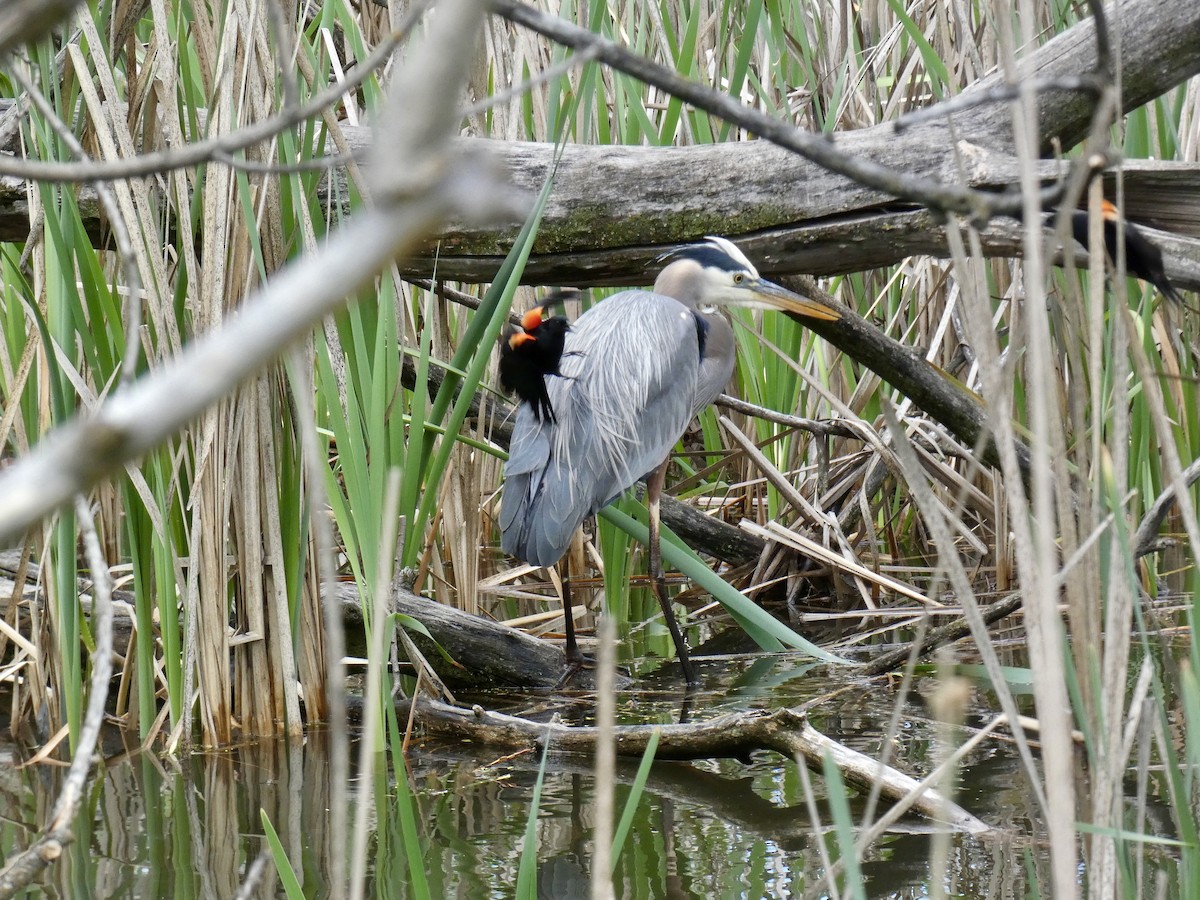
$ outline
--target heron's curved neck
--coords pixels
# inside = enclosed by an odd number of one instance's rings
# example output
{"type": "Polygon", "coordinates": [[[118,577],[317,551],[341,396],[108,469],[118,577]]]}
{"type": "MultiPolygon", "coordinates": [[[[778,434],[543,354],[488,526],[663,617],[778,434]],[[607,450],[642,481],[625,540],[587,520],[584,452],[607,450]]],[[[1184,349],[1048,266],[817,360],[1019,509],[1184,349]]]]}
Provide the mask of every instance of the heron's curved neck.
{"type": "Polygon", "coordinates": [[[672,262],[661,272],[655,282],[653,289],[654,293],[670,297],[693,309],[699,308],[702,282],[702,270],[699,264],[689,259],[680,259],[672,262]]]}
{"type": "Polygon", "coordinates": [[[696,391],[692,412],[697,413],[709,405],[726,387],[734,371],[736,350],[732,327],[723,315],[717,312],[706,312],[695,311],[698,335],[700,331],[700,322],[704,324],[704,334],[700,346],[700,365],[697,375],[696,391]]]}

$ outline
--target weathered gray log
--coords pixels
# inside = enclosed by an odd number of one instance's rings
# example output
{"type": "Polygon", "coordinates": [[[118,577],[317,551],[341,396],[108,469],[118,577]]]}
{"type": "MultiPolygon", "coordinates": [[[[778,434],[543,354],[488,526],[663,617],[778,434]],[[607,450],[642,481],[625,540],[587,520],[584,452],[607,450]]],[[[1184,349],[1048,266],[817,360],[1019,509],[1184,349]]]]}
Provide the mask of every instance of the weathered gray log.
{"type": "MultiPolygon", "coordinates": [[[[945,229],[932,214],[879,199],[874,206],[846,205],[825,213],[814,209],[789,209],[791,193],[780,191],[779,184],[802,184],[788,172],[795,163],[785,152],[760,142],[684,148],[571,147],[564,156],[577,158],[578,173],[560,164],[554,194],[521,281],[530,285],[623,286],[646,284],[665,250],[712,232],[732,237],[764,274],[775,279],[793,274],[839,275],[892,265],[914,255],[948,258],[945,229]],[[690,153],[719,148],[722,153],[684,162],[659,159],[669,148],[690,153]],[[705,189],[697,190],[677,172],[686,169],[705,189]],[[617,174],[642,166],[639,176],[617,174]],[[724,184],[728,189],[719,195],[710,187],[724,184]],[[733,167],[739,170],[735,182],[727,177],[733,167]],[[627,191],[638,199],[631,205],[627,191]]],[[[1145,183],[1140,177],[1143,161],[1130,161],[1123,166],[1124,193],[1132,219],[1200,232],[1200,164],[1154,162],[1145,183]],[[1168,196],[1162,183],[1170,175],[1178,177],[1178,190],[1168,196]]],[[[516,234],[516,227],[484,233],[445,232],[436,268],[441,277],[479,283],[491,282],[516,234]]],[[[1143,227],[1163,249],[1166,274],[1181,287],[1200,290],[1200,237],[1161,231],[1143,227]]],[[[497,148],[517,183],[532,190],[539,184],[531,178],[552,155],[552,148],[542,144],[500,144],[497,148]]],[[[1018,257],[1023,251],[1018,223],[999,217],[980,233],[983,252],[990,257],[1018,257]]],[[[435,264],[433,255],[397,261],[404,276],[428,278],[435,264]]],[[[1077,265],[1087,260],[1083,248],[1071,246],[1077,265]]]]}
{"type": "MultiPolygon", "coordinates": [[[[389,612],[406,614],[422,622],[436,641],[453,659],[465,661],[463,666],[448,663],[424,637],[413,631],[412,636],[442,679],[453,689],[476,689],[509,686],[531,688],[552,687],[560,681],[568,665],[563,651],[549,641],[538,639],[516,629],[432,601],[400,589],[393,596],[389,612]]],[[[361,628],[363,620],[360,599],[353,583],[339,583],[333,597],[323,594],[323,600],[339,604],[343,621],[350,629],[361,628]]],[[[4,550],[0,552],[0,616],[8,616],[7,603],[16,585],[11,579],[17,572],[21,555],[19,550],[4,550]]],[[[115,596],[120,614],[114,620],[116,652],[124,654],[133,628],[132,605],[135,597],[126,591],[115,596]]],[[[26,580],[20,599],[25,603],[44,603],[44,594],[39,585],[39,565],[31,560],[27,565],[26,580]]],[[[572,677],[571,688],[590,689],[594,686],[590,671],[585,669],[572,677]]],[[[80,577],[77,584],[85,613],[90,607],[91,581],[80,577]]],[[[18,621],[19,630],[26,631],[30,621],[21,609],[18,621]]]]}
{"type": "MultiPolygon", "coordinates": [[[[31,622],[28,612],[29,605],[44,603],[45,595],[40,576],[40,566],[35,560],[29,560],[26,565],[19,595],[15,579],[20,573],[21,551],[16,549],[0,550],[0,618],[8,619],[10,612],[9,603],[15,600],[18,606],[15,622],[19,633],[28,634],[31,622]]],[[[126,654],[134,629],[134,593],[126,591],[113,591],[113,650],[120,655],[126,654]]],[[[76,583],[82,610],[90,616],[92,601],[93,581],[89,578],[78,577],[76,583]]]]}

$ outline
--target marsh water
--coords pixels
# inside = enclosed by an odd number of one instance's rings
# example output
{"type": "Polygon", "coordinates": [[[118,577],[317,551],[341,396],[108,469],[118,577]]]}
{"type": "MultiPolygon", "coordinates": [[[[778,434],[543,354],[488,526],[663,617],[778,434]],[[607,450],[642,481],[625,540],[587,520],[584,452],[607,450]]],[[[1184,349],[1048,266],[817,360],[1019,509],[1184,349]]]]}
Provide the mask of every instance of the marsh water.
{"type": "MultiPolygon", "coordinates": [[[[412,746],[410,784],[419,808],[415,854],[405,844],[396,781],[386,773],[366,784],[352,772],[348,783],[331,783],[328,734],[316,731],[301,743],[269,742],[168,760],[149,753],[126,754],[119,733],[106,735],[103,776],[94,779],[77,826],[78,839],[29,896],[120,898],[226,898],[235,896],[266,845],[260,810],[269,817],[310,898],[327,896],[334,860],[348,857],[349,835],[332,831],[330,809],[335,801],[347,801],[351,812],[368,793],[377,799],[371,816],[367,897],[414,897],[408,866],[420,865],[431,897],[498,898],[514,896],[540,760],[526,755],[510,757],[478,747],[423,743],[412,746]]],[[[762,751],[749,759],[653,764],[615,867],[618,898],[782,898],[830,895],[821,877],[829,860],[840,856],[820,775],[811,776],[815,821],[795,763],[762,751]]],[[[948,835],[946,864],[931,866],[931,848],[940,829],[918,819],[903,820],[876,844],[861,867],[867,897],[910,898],[930,896],[934,871],[942,872],[949,897],[1022,898],[1033,894],[1040,853],[1037,809],[1010,744],[990,738],[969,756],[957,775],[957,801],[993,827],[985,836],[948,835]]],[[[792,655],[771,655],[703,662],[703,687],[690,701],[693,721],[737,709],[803,704],[844,685],[850,689],[811,711],[812,723],[829,735],[878,759],[897,702],[894,687],[829,681],[827,671],[792,655]]],[[[538,897],[587,897],[594,806],[589,758],[549,756],[534,827],[538,897]]],[[[0,851],[6,859],[45,821],[65,770],[45,765],[18,766],[12,748],[0,748],[0,851]]],[[[902,710],[890,755],[895,766],[918,777],[929,770],[937,752],[939,728],[922,698],[935,679],[919,675],[902,710]]],[[[625,722],[676,721],[682,695],[665,679],[660,689],[621,693],[619,716],[625,722]]],[[[498,709],[541,715],[563,710],[561,697],[499,695],[475,700],[498,709]]],[[[996,702],[979,686],[955,742],[992,717],[996,702]]],[[[635,779],[636,760],[619,765],[615,806],[620,817],[635,779]]],[[[1174,881],[1174,861],[1164,852],[1147,880],[1168,888],[1174,881]]],[[[284,896],[269,865],[264,880],[248,896],[284,896]]],[[[586,719],[592,698],[580,695],[566,712],[586,719]]],[[[862,801],[850,811],[861,821],[862,801]]]]}

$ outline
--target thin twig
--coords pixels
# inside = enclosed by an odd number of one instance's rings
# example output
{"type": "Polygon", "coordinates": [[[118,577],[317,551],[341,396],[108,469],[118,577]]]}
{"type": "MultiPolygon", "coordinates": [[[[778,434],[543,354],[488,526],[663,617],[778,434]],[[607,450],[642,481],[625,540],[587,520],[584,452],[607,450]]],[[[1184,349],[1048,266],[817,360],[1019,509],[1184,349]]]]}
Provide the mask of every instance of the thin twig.
{"type": "Polygon", "coordinates": [[[30,884],[43,869],[62,856],[64,846],[74,840],[72,826],[81,806],[85,785],[103,721],[112,671],[113,650],[112,581],[100,545],[90,507],[84,497],[78,495],[75,500],[76,515],[93,581],[93,601],[91,622],[96,647],[92,655],[92,672],[87,709],[78,734],[75,753],[45,833],[27,849],[13,857],[0,874],[0,900],[7,900],[30,884]]]}
{"type": "Polygon", "coordinates": [[[215,161],[219,153],[227,158],[236,152],[270,140],[282,132],[315,116],[361,85],[373,72],[385,63],[423,15],[432,0],[419,0],[409,7],[402,27],[392,32],[344,79],[319,92],[302,105],[281,111],[276,115],[246,127],[175,149],[151,152],[126,159],[70,163],[23,160],[0,153],[0,174],[49,183],[86,183],[151,176],[215,161]]]}
{"type": "MultiPolygon", "coordinates": [[[[899,133],[915,126],[951,116],[956,113],[982,105],[1009,102],[1018,97],[1022,86],[1006,84],[986,90],[968,91],[930,106],[904,114],[892,124],[893,129],[899,133]]],[[[1080,76],[1065,76],[1032,79],[1033,91],[1040,93],[1051,91],[1071,91],[1099,96],[1106,84],[1091,73],[1080,76]]]]}
{"type": "Polygon", "coordinates": [[[268,865],[273,860],[269,847],[264,847],[249,868],[246,875],[235,896],[235,900],[249,900],[259,895],[257,889],[262,880],[268,865]]]}
{"type": "Polygon", "coordinates": [[[721,394],[714,402],[717,406],[740,412],[755,418],[825,437],[836,436],[859,439],[864,439],[862,429],[846,419],[836,419],[818,420],[781,413],[763,406],[750,403],[727,394],[721,394]]]}
{"type": "Polygon", "coordinates": [[[471,117],[524,94],[536,87],[597,58],[600,51],[600,47],[588,47],[550,66],[534,75],[515,84],[504,90],[486,97],[464,108],[461,113],[464,118],[471,117]]]}
{"type": "Polygon", "coordinates": [[[362,164],[370,156],[370,148],[357,148],[346,154],[337,153],[301,160],[290,163],[276,163],[250,160],[221,150],[214,151],[211,155],[210,161],[224,164],[232,170],[255,174],[276,175],[289,175],[317,171],[324,171],[362,164]]]}

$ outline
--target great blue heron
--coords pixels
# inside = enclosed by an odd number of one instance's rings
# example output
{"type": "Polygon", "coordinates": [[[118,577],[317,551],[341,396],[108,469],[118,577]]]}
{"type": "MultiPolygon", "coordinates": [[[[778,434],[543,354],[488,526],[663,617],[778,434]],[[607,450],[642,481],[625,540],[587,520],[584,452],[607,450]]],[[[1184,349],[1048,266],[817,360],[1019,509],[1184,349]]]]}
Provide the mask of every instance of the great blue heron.
{"type": "MultiPolygon", "coordinates": [[[[554,566],[563,556],[581,523],[645,476],[650,517],[649,565],[652,581],[687,681],[695,682],[695,673],[665,590],[658,543],[659,503],[669,453],[694,417],[714,400],[731,378],[736,361],[733,328],[716,307],[734,305],[782,309],[816,319],[837,320],[837,311],[806,299],[760,277],[754,266],[731,241],[711,236],[703,242],[674,252],[655,282],[653,291],[627,290],[602,301],[579,317],[567,331],[559,377],[544,379],[553,416],[543,416],[528,402],[517,411],[509,452],[500,520],[504,552],[538,566],[554,566]]],[[[570,608],[566,609],[567,656],[572,663],[580,662],[570,608]]]]}
{"type": "MultiPolygon", "coordinates": [[[[1165,274],[1162,251],[1154,244],[1131,222],[1125,221],[1123,228],[1126,264],[1128,273],[1155,286],[1169,300],[1179,305],[1185,305],[1182,297],[1165,274]]],[[[1100,210],[1103,221],[1103,238],[1107,254],[1115,266],[1118,250],[1118,231],[1121,219],[1117,206],[1103,199],[1100,210]]],[[[1087,249],[1089,243],[1089,213],[1083,209],[1072,213],[1072,232],[1075,239],[1087,249]]]]}

